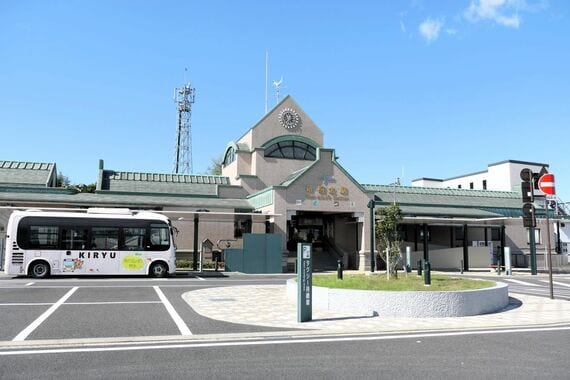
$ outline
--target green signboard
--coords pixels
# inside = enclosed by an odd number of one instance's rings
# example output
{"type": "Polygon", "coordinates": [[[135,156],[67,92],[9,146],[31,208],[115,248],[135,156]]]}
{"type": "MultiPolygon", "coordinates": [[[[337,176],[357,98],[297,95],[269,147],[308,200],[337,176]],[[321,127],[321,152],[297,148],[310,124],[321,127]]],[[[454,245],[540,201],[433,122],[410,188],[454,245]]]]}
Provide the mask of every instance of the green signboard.
{"type": "Polygon", "coordinates": [[[298,322],[312,321],[312,245],[309,243],[298,243],[297,250],[297,286],[298,290],[297,305],[297,310],[298,322]]]}

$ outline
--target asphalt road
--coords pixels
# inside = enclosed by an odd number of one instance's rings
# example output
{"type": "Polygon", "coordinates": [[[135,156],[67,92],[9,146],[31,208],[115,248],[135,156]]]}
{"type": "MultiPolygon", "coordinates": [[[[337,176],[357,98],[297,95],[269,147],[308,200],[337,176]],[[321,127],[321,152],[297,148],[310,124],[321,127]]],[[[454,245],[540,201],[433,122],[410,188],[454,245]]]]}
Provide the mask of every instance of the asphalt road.
{"type": "MultiPolygon", "coordinates": [[[[253,276],[232,274],[215,278],[187,274],[165,279],[114,277],[53,278],[41,281],[25,278],[0,277],[0,341],[46,342],[60,339],[62,344],[0,349],[0,379],[57,378],[172,378],[176,377],[255,378],[349,378],[421,378],[426,379],[467,378],[566,379],[570,370],[570,361],[567,350],[570,333],[570,326],[515,330],[467,331],[434,334],[349,336],[316,336],[312,338],[283,335],[283,329],[227,323],[209,319],[196,314],[180,296],[187,291],[209,287],[260,284],[284,284],[288,276],[253,276]],[[133,337],[133,341],[109,342],[89,341],[94,338],[112,338],[133,337]],[[186,334],[201,336],[216,334],[214,338],[179,340],[175,339],[186,334]],[[172,341],[143,340],[154,336],[173,337],[172,341]],[[81,344],[72,344],[70,339],[81,339],[81,344]],[[239,333],[248,333],[246,339],[239,333]]],[[[496,277],[509,284],[511,294],[521,293],[548,297],[548,276],[496,277]]],[[[556,275],[554,284],[555,296],[560,299],[570,299],[570,275],[556,275]]]]}
{"type": "MultiPolygon", "coordinates": [[[[184,274],[175,277],[163,279],[150,279],[146,277],[91,277],[75,278],[63,277],[40,280],[21,278],[0,277],[0,341],[27,340],[112,338],[119,337],[164,336],[266,332],[284,330],[273,328],[229,323],[208,319],[194,312],[181,297],[184,292],[215,286],[263,284],[283,284],[291,276],[277,275],[273,276],[231,275],[220,274],[216,277],[206,277],[184,274]],[[38,318],[47,314],[51,308],[52,312],[39,322],[38,318]]],[[[490,278],[508,282],[510,294],[526,294],[545,297],[549,296],[548,275],[507,277],[503,275],[490,278]]],[[[570,275],[556,275],[554,281],[554,298],[570,300],[570,275]]]]}
{"type": "MultiPolygon", "coordinates": [[[[509,293],[514,294],[523,294],[542,297],[550,297],[549,278],[547,274],[541,273],[537,275],[513,276],[506,276],[504,273],[496,276],[479,276],[476,274],[467,274],[466,276],[505,282],[509,285],[509,293]]],[[[555,299],[570,300],[570,274],[557,274],[553,276],[553,294],[555,299]]]]}
{"type": "Polygon", "coordinates": [[[200,343],[79,348],[59,350],[32,350],[6,355],[0,352],[0,378],[5,379],[61,378],[95,379],[102,378],[145,379],[152,378],[250,378],[255,379],[278,378],[320,378],[343,379],[347,378],[460,379],[567,379],[570,368],[567,349],[570,338],[570,330],[566,328],[552,331],[516,331],[464,332],[455,334],[428,334],[334,338],[230,341],[216,341],[200,343]]]}
{"type": "Polygon", "coordinates": [[[40,281],[23,278],[4,278],[0,280],[0,318],[2,325],[0,332],[0,341],[25,340],[108,338],[114,337],[173,336],[196,334],[218,334],[273,331],[280,329],[222,322],[208,319],[194,312],[182,298],[182,294],[189,291],[214,286],[220,286],[262,284],[284,284],[286,276],[243,276],[235,275],[231,277],[208,278],[191,276],[180,276],[164,279],[98,277],[100,278],[54,278],[40,281]],[[38,322],[42,316],[47,316],[38,322]]]}

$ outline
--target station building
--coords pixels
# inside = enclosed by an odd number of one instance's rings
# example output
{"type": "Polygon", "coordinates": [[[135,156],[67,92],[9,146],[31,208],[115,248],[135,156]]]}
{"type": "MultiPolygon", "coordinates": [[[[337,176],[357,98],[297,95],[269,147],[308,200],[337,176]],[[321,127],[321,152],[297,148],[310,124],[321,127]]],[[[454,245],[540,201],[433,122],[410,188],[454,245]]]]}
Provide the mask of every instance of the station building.
{"type": "MultiPolygon", "coordinates": [[[[524,267],[529,265],[528,230],[522,226],[520,182],[517,178],[521,168],[542,169],[546,164],[511,160],[489,165],[485,171],[448,179],[421,178],[412,182],[412,186],[363,184],[349,174],[337,160],[334,149],[325,146],[323,132],[291,96],[287,96],[241,136],[228,143],[224,153],[221,176],[189,175],[123,171],[106,168],[103,160],[99,160],[95,193],[83,193],[76,189],[57,187],[56,163],[0,161],[0,249],[4,248],[7,219],[13,208],[63,208],[116,207],[159,211],[169,216],[178,230],[177,245],[179,257],[191,257],[205,246],[224,249],[231,269],[247,272],[272,272],[293,271],[297,242],[312,242],[314,250],[313,264],[316,270],[335,269],[339,259],[347,269],[370,270],[372,218],[369,206],[382,207],[396,202],[403,211],[404,219],[401,228],[403,247],[410,247],[413,265],[427,255],[434,269],[488,267],[504,256],[504,247],[510,246],[514,265],[524,267]]],[[[566,230],[567,210],[557,210],[551,238],[556,252],[555,264],[562,267],[568,263],[563,247],[568,234],[566,230]]],[[[536,232],[540,267],[547,235],[541,218],[536,232]]],[[[537,203],[539,216],[545,209],[537,203]]]]}

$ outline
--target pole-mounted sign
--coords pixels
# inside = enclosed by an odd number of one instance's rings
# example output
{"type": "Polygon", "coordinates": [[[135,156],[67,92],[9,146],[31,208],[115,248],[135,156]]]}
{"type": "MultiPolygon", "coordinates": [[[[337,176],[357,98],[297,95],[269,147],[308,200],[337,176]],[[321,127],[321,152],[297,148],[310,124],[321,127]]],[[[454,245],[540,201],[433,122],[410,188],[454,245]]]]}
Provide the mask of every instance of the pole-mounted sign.
{"type": "Polygon", "coordinates": [[[312,245],[309,243],[298,243],[297,248],[297,291],[298,295],[297,300],[297,317],[298,322],[312,321],[312,245]]]}
{"type": "Polygon", "coordinates": [[[555,182],[554,175],[550,173],[548,173],[541,176],[538,181],[538,186],[540,190],[544,193],[548,195],[555,195],[555,182]]]}

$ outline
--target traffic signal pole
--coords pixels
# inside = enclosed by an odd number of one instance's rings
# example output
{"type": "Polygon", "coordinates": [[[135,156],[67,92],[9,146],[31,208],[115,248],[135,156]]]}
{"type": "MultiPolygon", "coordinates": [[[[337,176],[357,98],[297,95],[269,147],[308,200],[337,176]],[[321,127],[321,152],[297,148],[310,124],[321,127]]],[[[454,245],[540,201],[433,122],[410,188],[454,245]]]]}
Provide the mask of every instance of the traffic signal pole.
{"type": "Polygon", "coordinates": [[[553,290],[552,264],[551,249],[551,241],[550,228],[549,213],[548,208],[549,202],[546,198],[545,201],[546,220],[547,240],[547,263],[549,274],[549,281],[550,299],[554,299],[553,290]]]}
{"type": "Polygon", "coordinates": [[[529,227],[529,234],[530,256],[530,260],[531,274],[533,275],[537,275],[537,271],[536,252],[535,231],[535,227],[529,227]]]}
{"type": "Polygon", "coordinates": [[[531,275],[537,275],[536,250],[535,232],[536,222],[535,209],[533,204],[534,198],[534,174],[530,169],[526,168],[520,171],[522,197],[523,207],[522,206],[523,222],[523,226],[528,228],[530,251],[530,259],[531,275]]]}

